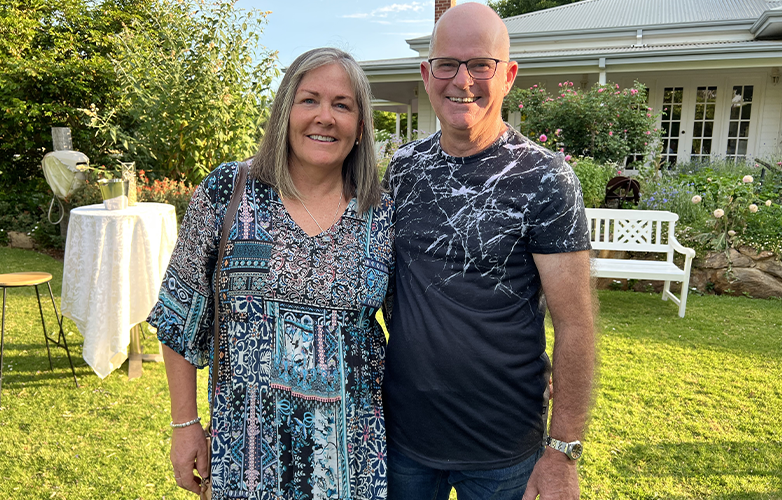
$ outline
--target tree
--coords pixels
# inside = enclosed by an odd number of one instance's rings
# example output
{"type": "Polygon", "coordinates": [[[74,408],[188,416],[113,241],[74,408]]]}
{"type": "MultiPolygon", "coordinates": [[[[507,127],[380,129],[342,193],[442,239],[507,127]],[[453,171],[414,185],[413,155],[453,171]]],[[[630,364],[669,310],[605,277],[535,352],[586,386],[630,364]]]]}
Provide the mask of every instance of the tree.
{"type": "MultiPolygon", "coordinates": [[[[396,126],[395,124],[396,118],[396,113],[375,110],[373,113],[374,126],[377,135],[376,140],[385,140],[396,133],[396,126]]],[[[406,138],[407,122],[408,113],[402,113],[400,117],[400,135],[405,136],[406,138]]],[[[412,122],[411,126],[413,130],[416,130],[418,125],[417,114],[412,114],[412,122]]]]}
{"type": "Polygon", "coordinates": [[[277,73],[275,66],[276,53],[265,51],[259,44],[267,13],[253,10],[248,12],[235,9],[233,0],[221,0],[209,4],[204,0],[160,0],[158,10],[148,19],[139,19],[120,33],[114,65],[124,99],[114,108],[94,107],[83,110],[90,117],[90,124],[106,142],[105,147],[116,155],[137,162],[137,166],[164,176],[198,182],[220,163],[250,156],[256,151],[269,108],[271,80],[277,73]]]}
{"type": "Polygon", "coordinates": [[[499,0],[493,1],[489,0],[488,6],[495,10],[501,18],[506,18],[568,4],[574,3],[580,0],[499,0]]]}
{"type": "Polygon", "coordinates": [[[90,102],[99,102],[109,107],[117,100],[118,88],[110,58],[115,46],[113,36],[134,19],[145,18],[150,0],[107,0],[89,4],[83,0],[5,0],[0,6],[0,171],[0,189],[42,184],[41,158],[52,149],[51,126],[66,126],[71,128],[74,148],[85,153],[93,160],[101,160],[99,142],[90,131],[80,126],[83,114],[77,109],[89,106],[90,102]]]}

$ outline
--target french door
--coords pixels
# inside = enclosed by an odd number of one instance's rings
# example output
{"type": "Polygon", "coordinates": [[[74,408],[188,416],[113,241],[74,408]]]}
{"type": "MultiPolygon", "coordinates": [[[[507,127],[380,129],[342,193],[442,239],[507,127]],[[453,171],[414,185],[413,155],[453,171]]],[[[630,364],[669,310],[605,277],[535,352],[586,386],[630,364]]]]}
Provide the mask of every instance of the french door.
{"type": "Polygon", "coordinates": [[[753,141],[757,118],[757,105],[754,101],[756,85],[752,82],[731,82],[721,78],[722,82],[692,82],[684,84],[663,84],[658,99],[658,108],[661,112],[661,129],[662,163],[671,167],[677,163],[692,161],[706,161],[714,157],[724,157],[733,161],[740,161],[753,152],[753,141]]]}

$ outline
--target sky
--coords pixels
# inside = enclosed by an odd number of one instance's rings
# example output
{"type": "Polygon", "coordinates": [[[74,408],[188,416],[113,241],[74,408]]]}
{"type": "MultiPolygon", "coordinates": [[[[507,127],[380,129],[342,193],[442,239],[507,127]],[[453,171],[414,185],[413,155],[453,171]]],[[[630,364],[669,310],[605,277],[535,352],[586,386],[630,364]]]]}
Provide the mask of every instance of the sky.
{"type": "MultiPolygon", "coordinates": [[[[271,11],[260,42],[268,49],[279,51],[279,67],[286,67],[300,54],[312,48],[327,46],[337,47],[350,53],[359,61],[408,57],[416,55],[404,40],[431,34],[434,22],[434,0],[340,0],[336,1],[318,0],[238,0],[235,5],[237,9],[271,11]]],[[[457,0],[458,5],[468,0],[457,0]]],[[[486,0],[473,0],[485,4],[486,0]]]]}

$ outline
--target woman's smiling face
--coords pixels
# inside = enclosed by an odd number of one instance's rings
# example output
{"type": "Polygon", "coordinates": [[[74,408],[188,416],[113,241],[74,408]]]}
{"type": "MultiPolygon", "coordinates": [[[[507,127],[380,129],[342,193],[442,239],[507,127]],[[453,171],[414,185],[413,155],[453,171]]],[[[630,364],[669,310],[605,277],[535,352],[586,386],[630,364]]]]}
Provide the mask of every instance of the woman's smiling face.
{"type": "Polygon", "coordinates": [[[296,91],[289,120],[288,140],[290,149],[290,167],[304,167],[341,168],[343,162],[354,146],[359,133],[359,113],[358,104],[349,77],[340,64],[332,63],[309,71],[302,79],[296,91]]]}

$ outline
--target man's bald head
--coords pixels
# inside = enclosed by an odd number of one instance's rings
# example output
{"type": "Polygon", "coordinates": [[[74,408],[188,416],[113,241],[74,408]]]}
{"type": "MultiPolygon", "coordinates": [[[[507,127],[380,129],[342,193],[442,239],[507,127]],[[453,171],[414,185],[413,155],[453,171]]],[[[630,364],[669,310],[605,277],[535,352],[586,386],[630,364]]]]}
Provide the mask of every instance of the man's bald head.
{"type": "Polygon", "coordinates": [[[502,20],[492,8],[482,4],[471,2],[455,6],[447,10],[436,23],[430,40],[429,53],[430,58],[437,56],[435,51],[444,49],[437,46],[438,33],[442,30],[457,33],[477,33],[481,36],[488,38],[499,51],[498,56],[506,61],[509,57],[510,42],[507,28],[502,20]]]}

